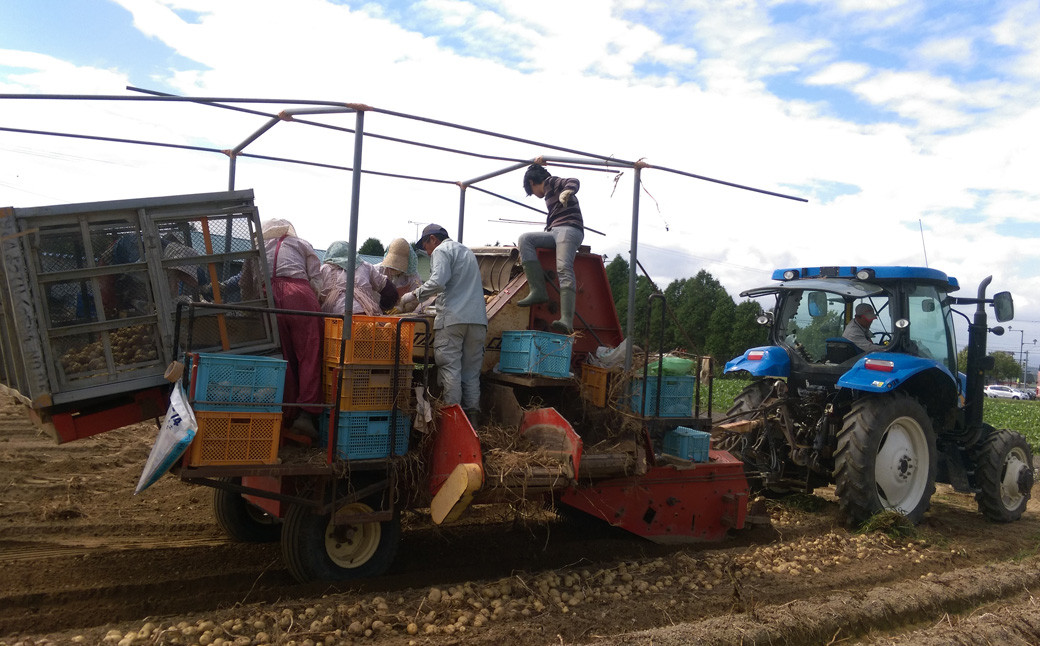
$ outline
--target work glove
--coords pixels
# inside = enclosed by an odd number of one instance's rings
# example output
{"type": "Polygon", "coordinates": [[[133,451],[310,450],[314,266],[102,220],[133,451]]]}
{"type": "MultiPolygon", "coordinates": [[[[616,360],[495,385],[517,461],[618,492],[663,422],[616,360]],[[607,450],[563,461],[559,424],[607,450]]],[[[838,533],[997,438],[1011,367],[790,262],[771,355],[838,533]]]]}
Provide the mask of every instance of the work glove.
{"type": "Polygon", "coordinates": [[[418,300],[414,292],[408,292],[401,297],[399,304],[399,309],[403,312],[412,312],[418,307],[418,300]]]}
{"type": "Polygon", "coordinates": [[[568,189],[561,192],[559,196],[559,201],[563,206],[567,206],[570,199],[573,195],[575,191],[568,189]]]}

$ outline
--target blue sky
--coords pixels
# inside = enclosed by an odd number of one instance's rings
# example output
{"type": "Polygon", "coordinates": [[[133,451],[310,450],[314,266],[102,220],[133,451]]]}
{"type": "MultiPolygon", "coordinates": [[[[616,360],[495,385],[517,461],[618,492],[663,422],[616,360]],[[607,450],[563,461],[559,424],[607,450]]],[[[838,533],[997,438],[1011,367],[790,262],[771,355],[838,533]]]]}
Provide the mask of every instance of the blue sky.
{"type": "MultiPolygon", "coordinates": [[[[1035,2],[867,0],[646,0],[353,2],[349,0],[6,0],[0,7],[0,93],[127,94],[126,85],[183,95],[323,99],[358,102],[607,155],[634,159],[809,199],[801,204],[646,170],[640,227],[641,261],[660,284],[707,268],[734,294],[767,281],[772,268],[789,265],[858,264],[928,264],[958,277],[966,294],[991,273],[994,287],[1015,293],[1025,346],[1040,335],[1040,87],[1040,9],[1035,2]]],[[[216,190],[226,185],[226,160],[220,156],[44,138],[0,131],[0,205],[22,206],[216,190]]],[[[263,122],[201,107],[53,102],[3,102],[0,127],[45,129],[231,148],[263,122]]],[[[346,236],[343,219],[350,181],[341,173],[242,160],[238,188],[254,188],[262,216],[288,218],[319,247],[346,236]]],[[[416,222],[441,221],[455,228],[459,195],[451,190],[368,178],[363,184],[360,237],[412,236],[416,222]]],[[[629,249],[631,190],[609,173],[583,173],[581,197],[588,224],[608,234],[585,238],[593,250],[614,256],[629,249]]],[[[460,180],[498,169],[498,165],[430,155],[377,142],[366,146],[366,168],[460,180]]],[[[349,143],[287,124],[266,135],[251,151],[350,165],[349,143]]],[[[472,192],[467,199],[466,243],[510,243],[526,228],[497,221],[538,215],[472,192]]],[[[548,152],[533,147],[492,142],[372,115],[367,126],[372,131],[526,158],[548,152]]],[[[523,202],[519,178],[510,174],[485,187],[523,202]]],[[[1007,336],[991,340],[994,349],[1020,350],[1007,336]]]]}

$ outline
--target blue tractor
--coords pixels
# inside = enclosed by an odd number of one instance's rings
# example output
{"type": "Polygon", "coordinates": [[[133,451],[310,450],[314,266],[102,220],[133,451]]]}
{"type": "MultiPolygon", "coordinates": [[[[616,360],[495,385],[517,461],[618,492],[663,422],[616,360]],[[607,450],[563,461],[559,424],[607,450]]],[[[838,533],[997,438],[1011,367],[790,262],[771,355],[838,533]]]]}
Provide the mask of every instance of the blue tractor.
{"type": "Polygon", "coordinates": [[[991,306],[999,323],[1013,318],[1013,302],[1009,291],[985,297],[991,278],[983,280],[974,299],[950,296],[959,286],[956,279],[930,268],[881,266],[876,267],[812,267],[775,270],[772,284],[743,292],[741,297],[775,297],[775,306],[758,319],[769,328],[769,345],[753,348],[726,364],[726,373],[748,372],[755,380],[739,394],[725,420],[715,426],[713,444],[743,459],[748,475],[767,492],[782,493],[834,484],[842,513],[850,525],[858,525],[883,510],[895,510],[916,523],[922,520],[938,482],[949,483],[959,492],[974,492],[981,513],[997,522],[1016,521],[1025,510],[1034,479],[1030,445],[1021,434],[982,423],[984,372],[994,364],[986,352],[986,334],[1003,334],[1003,327],[988,328],[986,306],[991,306]],[[967,364],[958,368],[953,316],[968,318],[967,364]],[[952,308],[958,305],[975,305],[973,319],[952,308]]]}

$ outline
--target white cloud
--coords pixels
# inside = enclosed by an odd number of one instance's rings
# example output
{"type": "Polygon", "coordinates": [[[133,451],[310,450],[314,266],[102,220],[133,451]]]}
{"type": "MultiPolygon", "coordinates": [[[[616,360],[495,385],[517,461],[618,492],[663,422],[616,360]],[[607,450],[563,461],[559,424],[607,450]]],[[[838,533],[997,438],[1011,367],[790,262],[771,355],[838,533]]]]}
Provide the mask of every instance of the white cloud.
{"type": "Polygon", "coordinates": [[[957,36],[959,37],[933,39],[923,42],[916,50],[917,54],[926,61],[933,64],[954,63],[961,65],[970,65],[974,60],[973,40],[969,37],[957,36]]]}
{"type": "Polygon", "coordinates": [[[870,72],[870,67],[864,64],[849,62],[837,62],[829,65],[805,79],[805,83],[809,85],[824,85],[847,86],[866,77],[870,72]]]}

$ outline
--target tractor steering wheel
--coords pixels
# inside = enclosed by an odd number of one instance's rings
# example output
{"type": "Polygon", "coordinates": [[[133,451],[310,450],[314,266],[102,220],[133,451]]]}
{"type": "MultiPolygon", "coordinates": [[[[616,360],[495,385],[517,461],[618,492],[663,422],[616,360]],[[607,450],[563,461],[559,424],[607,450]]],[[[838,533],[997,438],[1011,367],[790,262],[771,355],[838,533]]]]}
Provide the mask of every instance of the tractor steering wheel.
{"type": "Polygon", "coordinates": [[[891,333],[885,331],[875,333],[875,343],[879,345],[888,345],[891,341],[891,333]]]}

